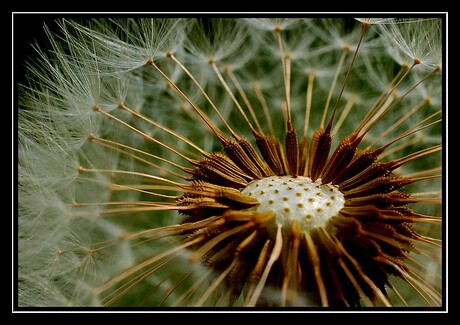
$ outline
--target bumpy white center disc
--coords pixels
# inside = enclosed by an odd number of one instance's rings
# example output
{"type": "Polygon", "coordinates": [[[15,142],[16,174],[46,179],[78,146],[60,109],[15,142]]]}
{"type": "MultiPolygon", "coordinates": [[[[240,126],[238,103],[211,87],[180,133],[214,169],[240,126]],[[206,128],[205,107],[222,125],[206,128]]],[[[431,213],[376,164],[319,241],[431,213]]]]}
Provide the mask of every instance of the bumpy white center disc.
{"type": "Polygon", "coordinates": [[[328,184],[322,184],[320,178],[314,182],[308,177],[273,176],[251,182],[241,193],[257,199],[261,204],[253,209],[261,212],[272,211],[276,213],[276,222],[282,224],[283,228],[287,228],[294,219],[298,221],[302,231],[309,231],[316,227],[325,226],[330,218],[337,215],[344,206],[345,199],[342,193],[335,186],[328,184]]]}

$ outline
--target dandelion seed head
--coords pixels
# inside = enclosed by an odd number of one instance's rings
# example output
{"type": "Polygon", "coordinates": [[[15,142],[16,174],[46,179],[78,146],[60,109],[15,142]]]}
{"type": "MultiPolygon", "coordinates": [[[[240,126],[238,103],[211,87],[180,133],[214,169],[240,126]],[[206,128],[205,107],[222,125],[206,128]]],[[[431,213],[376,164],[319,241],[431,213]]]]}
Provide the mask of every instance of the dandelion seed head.
{"type": "Polygon", "coordinates": [[[440,19],[426,19],[422,20],[414,18],[400,21],[396,20],[390,24],[378,25],[378,32],[387,39],[393,41],[385,43],[387,47],[388,52],[398,63],[411,65],[414,63],[420,64],[425,69],[442,69],[442,40],[440,31],[442,27],[442,23],[440,19]]]}
{"type": "Polygon", "coordinates": [[[88,26],[84,26],[73,21],[64,21],[64,26],[67,26],[66,31],[66,36],[69,37],[72,43],[98,62],[100,69],[107,71],[107,69],[113,72],[128,71],[135,69],[144,65],[150,60],[158,58],[164,58],[168,52],[178,50],[183,39],[183,32],[186,27],[182,19],[149,19],[102,20],[93,19],[88,26]]]}
{"type": "Polygon", "coordinates": [[[273,31],[278,30],[282,31],[290,29],[298,26],[303,24],[307,21],[301,18],[297,19],[285,18],[244,18],[243,21],[244,22],[251,25],[260,30],[273,31]]]}
{"type": "Polygon", "coordinates": [[[355,18],[355,19],[363,24],[376,25],[383,24],[387,24],[391,23],[396,19],[394,18],[376,18],[372,17],[374,18],[355,18]]]}
{"type": "Polygon", "coordinates": [[[28,83],[20,86],[18,120],[19,257],[18,276],[20,306],[316,306],[344,308],[348,306],[441,305],[442,196],[441,51],[441,20],[369,19],[217,18],[207,17],[201,19],[151,18],[58,20],[59,32],[45,31],[51,43],[50,52],[39,48],[34,64],[28,65],[28,83]]]}
{"type": "Polygon", "coordinates": [[[245,65],[250,56],[250,50],[242,46],[244,42],[252,42],[248,29],[243,25],[238,23],[231,19],[212,19],[208,20],[197,20],[195,25],[189,37],[184,45],[185,50],[184,53],[191,62],[193,62],[206,71],[206,66],[213,62],[220,63],[231,64],[235,67],[245,65]]]}

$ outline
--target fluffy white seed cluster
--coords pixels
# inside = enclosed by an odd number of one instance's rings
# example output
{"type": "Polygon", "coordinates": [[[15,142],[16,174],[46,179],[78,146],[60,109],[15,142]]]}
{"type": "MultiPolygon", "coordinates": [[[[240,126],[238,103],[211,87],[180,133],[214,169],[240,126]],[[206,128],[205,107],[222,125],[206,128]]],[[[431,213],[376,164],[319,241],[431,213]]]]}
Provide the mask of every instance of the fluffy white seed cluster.
{"type": "MultiPolygon", "coordinates": [[[[92,290],[159,248],[156,244],[132,246],[122,238],[126,232],[174,223],[179,217],[174,213],[140,213],[133,216],[105,217],[102,202],[135,201],[142,193],[116,190],[108,173],[79,174],[78,166],[103,170],[125,170],[162,176],[163,172],[119,152],[89,141],[94,135],[163,157],[170,162],[183,162],[180,157],[145,140],[146,136],[160,139],[179,152],[190,152],[188,145],[160,129],[146,124],[119,108],[122,103],[181,135],[208,152],[220,150],[219,144],[191,108],[147,62],[154,61],[191,100],[208,113],[217,127],[224,129],[223,122],[210,108],[201,91],[171,58],[171,52],[186,66],[213,101],[222,117],[231,124],[235,131],[249,136],[248,127],[210,64],[214,62],[241,103],[245,102],[236,86],[225,72],[231,71],[239,81],[258,120],[271,122],[263,125],[264,130],[282,136],[284,131],[285,97],[279,45],[274,30],[281,30],[284,44],[284,57],[291,63],[290,102],[294,127],[308,136],[319,126],[325,104],[338,97],[338,88],[330,93],[340,59],[345,51],[344,64],[349,65],[359,39],[362,23],[352,19],[323,19],[319,17],[302,19],[295,18],[271,19],[222,18],[218,19],[137,18],[58,20],[59,31],[46,30],[50,48],[38,46],[37,57],[28,63],[28,83],[19,87],[18,108],[18,301],[20,306],[85,306],[102,304],[92,290]],[[98,113],[96,107],[143,131],[144,136],[98,113]],[[312,99],[305,98],[309,80],[313,80],[314,88],[312,99]],[[312,109],[308,122],[311,127],[305,128],[305,107],[310,105],[312,109]],[[78,202],[86,202],[85,206],[74,208],[78,202]]],[[[338,115],[341,127],[334,131],[336,141],[349,132],[365,114],[401,65],[417,58],[425,69],[442,65],[441,23],[439,19],[418,19],[407,23],[399,19],[363,20],[371,24],[343,96],[338,115]]],[[[412,92],[391,116],[377,123],[363,142],[368,144],[391,127],[395,133],[439,110],[441,103],[441,77],[435,76],[412,92]],[[423,109],[407,117],[400,126],[393,123],[426,99],[423,109]]],[[[422,165],[409,165],[404,171],[413,172],[439,164],[439,157],[429,156],[422,165]]],[[[429,143],[440,143],[440,128],[417,132],[429,143]]],[[[398,87],[399,97],[412,87],[415,81],[411,77],[398,87]]],[[[161,283],[153,275],[148,282],[169,291],[168,280],[161,283]]],[[[297,191],[291,197],[287,186],[280,198],[295,199],[297,191]]],[[[307,218],[309,210],[292,211],[291,217],[298,213],[307,218]]],[[[333,199],[330,194],[316,209],[320,209],[333,199]]],[[[341,84],[346,76],[342,70],[336,84],[341,84]]],[[[434,191],[440,190],[440,183],[433,182],[434,191]]],[[[338,194],[332,186],[320,193],[331,191],[338,194]]],[[[268,191],[271,184],[259,184],[268,191]]],[[[279,205],[275,209],[280,212],[286,207],[279,205]]],[[[253,192],[261,201],[266,197],[253,192]]],[[[160,160],[158,166],[170,166],[160,160]]],[[[303,202],[313,197],[303,195],[303,202]]],[[[386,143],[383,136],[378,143],[386,143]]]]}

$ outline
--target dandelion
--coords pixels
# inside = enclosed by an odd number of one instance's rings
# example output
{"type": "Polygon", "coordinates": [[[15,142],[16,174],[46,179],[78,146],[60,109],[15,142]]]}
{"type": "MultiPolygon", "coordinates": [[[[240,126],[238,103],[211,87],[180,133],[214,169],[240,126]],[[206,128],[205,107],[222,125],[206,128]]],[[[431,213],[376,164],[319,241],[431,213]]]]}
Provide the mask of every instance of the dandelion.
{"type": "Polygon", "coordinates": [[[58,20],[59,32],[47,31],[50,51],[38,50],[36,59],[28,64],[28,84],[20,85],[18,103],[18,189],[19,209],[18,302],[20,306],[314,306],[338,308],[365,306],[443,306],[442,243],[442,18],[416,19],[279,18],[269,19],[207,17],[198,19],[156,18],[58,20]]]}

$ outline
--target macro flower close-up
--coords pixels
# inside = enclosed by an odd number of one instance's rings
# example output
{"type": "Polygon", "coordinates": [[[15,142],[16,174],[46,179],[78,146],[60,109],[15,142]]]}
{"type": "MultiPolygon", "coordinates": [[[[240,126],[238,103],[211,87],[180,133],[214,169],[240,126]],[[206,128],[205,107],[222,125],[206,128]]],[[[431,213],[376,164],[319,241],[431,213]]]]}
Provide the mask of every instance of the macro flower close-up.
{"type": "Polygon", "coordinates": [[[445,15],[372,18],[334,15],[326,18],[318,15],[268,18],[259,15],[182,17],[170,16],[77,16],[64,18],[57,15],[42,26],[45,37],[33,43],[34,54],[21,63],[25,71],[17,88],[17,306],[22,307],[127,307],[131,308],[180,307],[293,307],[310,308],[405,307],[439,308],[445,305],[445,215],[444,208],[445,154],[445,15]]]}

